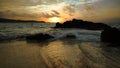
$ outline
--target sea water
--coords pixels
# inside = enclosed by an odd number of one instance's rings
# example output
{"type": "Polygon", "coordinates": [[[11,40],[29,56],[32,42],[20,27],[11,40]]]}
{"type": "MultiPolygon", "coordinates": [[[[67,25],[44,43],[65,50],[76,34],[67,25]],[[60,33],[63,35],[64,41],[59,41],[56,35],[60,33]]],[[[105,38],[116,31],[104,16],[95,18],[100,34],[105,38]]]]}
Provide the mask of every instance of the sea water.
{"type": "Polygon", "coordinates": [[[100,37],[101,31],[99,30],[94,30],[76,29],[64,29],[66,28],[58,29],[54,29],[55,24],[36,23],[0,23],[0,68],[120,68],[120,47],[108,47],[109,43],[104,43],[100,42],[100,37]],[[48,34],[55,37],[55,39],[49,41],[39,42],[29,42],[25,40],[25,37],[29,35],[37,34],[38,33],[43,33],[48,34]],[[75,38],[69,38],[65,37],[68,35],[73,35],[77,37],[75,38]]]}
{"type": "Polygon", "coordinates": [[[39,33],[48,34],[54,36],[56,38],[62,38],[66,36],[67,35],[72,34],[70,35],[75,35],[77,38],[77,40],[86,41],[100,41],[100,35],[101,31],[90,30],[80,29],[69,29],[61,28],[63,29],[58,29],[52,28],[56,25],[54,24],[38,23],[0,23],[0,40],[13,40],[13,39],[15,40],[21,38],[21,37],[24,38],[28,35],[36,34],[39,33]]]}

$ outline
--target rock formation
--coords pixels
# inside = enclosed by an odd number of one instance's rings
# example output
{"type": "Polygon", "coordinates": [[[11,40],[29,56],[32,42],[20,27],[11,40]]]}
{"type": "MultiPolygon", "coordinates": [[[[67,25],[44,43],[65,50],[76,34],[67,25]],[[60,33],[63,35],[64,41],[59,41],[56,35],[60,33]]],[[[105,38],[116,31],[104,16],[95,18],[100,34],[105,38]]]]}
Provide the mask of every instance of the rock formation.
{"type": "Polygon", "coordinates": [[[58,23],[55,24],[57,25],[53,28],[78,28],[92,30],[103,30],[104,29],[109,28],[111,27],[107,25],[102,23],[95,23],[87,21],[79,20],[74,19],[71,21],[67,21],[62,24],[58,23]]]}
{"type": "Polygon", "coordinates": [[[31,35],[26,37],[26,40],[30,40],[41,41],[46,41],[46,40],[54,38],[54,37],[47,34],[39,33],[40,34],[31,35]]]}
{"type": "Polygon", "coordinates": [[[116,44],[120,44],[120,30],[116,29],[118,28],[114,28],[110,27],[112,28],[104,29],[101,33],[101,41],[103,42],[107,42],[116,44]]]}

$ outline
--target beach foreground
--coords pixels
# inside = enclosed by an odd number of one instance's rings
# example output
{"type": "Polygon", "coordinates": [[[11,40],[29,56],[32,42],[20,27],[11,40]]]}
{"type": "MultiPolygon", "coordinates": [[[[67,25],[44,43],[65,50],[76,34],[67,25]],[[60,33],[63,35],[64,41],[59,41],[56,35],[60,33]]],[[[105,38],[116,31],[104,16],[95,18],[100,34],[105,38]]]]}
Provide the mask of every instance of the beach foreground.
{"type": "Polygon", "coordinates": [[[20,41],[2,42],[0,44],[0,68],[119,68],[120,66],[120,47],[109,47],[107,46],[108,44],[97,42],[84,42],[73,40],[58,40],[49,42],[41,43],[32,43],[24,41],[20,41]]]}

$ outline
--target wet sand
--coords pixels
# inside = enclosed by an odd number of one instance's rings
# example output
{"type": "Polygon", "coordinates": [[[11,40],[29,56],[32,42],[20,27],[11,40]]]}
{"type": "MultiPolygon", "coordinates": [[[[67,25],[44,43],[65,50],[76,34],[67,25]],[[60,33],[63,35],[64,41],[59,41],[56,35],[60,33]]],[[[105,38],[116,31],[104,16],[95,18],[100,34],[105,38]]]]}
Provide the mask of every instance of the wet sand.
{"type": "Polygon", "coordinates": [[[58,41],[54,41],[47,43],[49,42],[43,43],[31,43],[24,41],[20,41],[2,42],[0,44],[0,68],[120,68],[120,47],[110,47],[106,46],[107,44],[96,42],[90,42],[70,41],[66,41],[56,40],[58,41]]]}

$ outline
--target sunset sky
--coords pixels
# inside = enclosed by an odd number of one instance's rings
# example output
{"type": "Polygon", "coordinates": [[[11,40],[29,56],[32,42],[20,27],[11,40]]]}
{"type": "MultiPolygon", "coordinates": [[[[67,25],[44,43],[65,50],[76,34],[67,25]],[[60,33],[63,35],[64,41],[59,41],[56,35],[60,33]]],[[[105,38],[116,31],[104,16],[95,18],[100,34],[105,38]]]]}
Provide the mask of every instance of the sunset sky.
{"type": "Polygon", "coordinates": [[[0,0],[0,18],[8,18],[12,19],[29,20],[45,21],[48,22],[64,22],[64,21],[73,19],[73,18],[86,20],[90,21],[101,22],[117,21],[120,22],[120,0],[0,0]]]}

